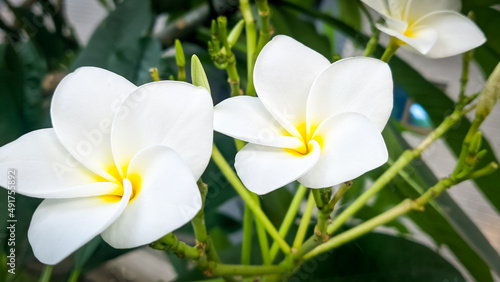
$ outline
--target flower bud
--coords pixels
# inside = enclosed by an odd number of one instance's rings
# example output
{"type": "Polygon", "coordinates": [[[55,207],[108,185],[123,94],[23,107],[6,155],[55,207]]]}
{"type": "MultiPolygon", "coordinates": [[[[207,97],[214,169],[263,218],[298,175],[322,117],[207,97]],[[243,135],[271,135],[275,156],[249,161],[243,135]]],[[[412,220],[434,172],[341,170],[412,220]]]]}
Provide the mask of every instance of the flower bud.
{"type": "Polygon", "coordinates": [[[477,106],[476,117],[477,119],[484,120],[491,112],[496,103],[500,96],[500,62],[493,71],[488,79],[482,92],[480,96],[480,99],[477,106]]]}
{"type": "Polygon", "coordinates": [[[176,62],[178,66],[184,67],[185,65],[185,57],[181,43],[177,38],[175,41],[176,58],[176,62]]]}
{"type": "Polygon", "coordinates": [[[482,135],[479,131],[475,133],[470,143],[469,148],[469,152],[473,154],[476,154],[480,150],[482,139],[482,135]]]}
{"type": "Polygon", "coordinates": [[[191,73],[192,81],[193,85],[203,87],[208,90],[209,94],[211,92],[208,80],[206,74],[202,65],[199,59],[196,55],[193,55],[191,59],[191,73]]]}
{"type": "Polygon", "coordinates": [[[234,46],[238,39],[241,34],[244,27],[244,20],[240,20],[233,28],[228,36],[228,43],[230,47],[234,46]]]}
{"type": "Polygon", "coordinates": [[[485,149],[484,149],[480,151],[476,154],[476,157],[479,159],[481,159],[489,152],[485,149]]]}

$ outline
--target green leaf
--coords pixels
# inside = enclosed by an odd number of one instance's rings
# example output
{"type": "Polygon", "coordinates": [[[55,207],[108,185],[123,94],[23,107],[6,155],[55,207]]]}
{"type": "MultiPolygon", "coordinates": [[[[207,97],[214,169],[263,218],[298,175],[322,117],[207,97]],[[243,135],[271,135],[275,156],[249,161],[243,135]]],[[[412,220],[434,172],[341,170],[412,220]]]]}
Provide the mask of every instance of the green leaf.
{"type": "Polygon", "coordinates": [[[74,269],[82,269],[83,267],[92,256],[98,247],[102,242],[102,239],[100,235],[98,235],[79,249],[74,253],[74,269]]]}
{"type": "Polygon", "coordinates": [[[161,59],[161,44],[155,39],[149,37],[145,37],[133,42],[126,47],[117,51],[111,55],[108,61],[107,67],[109,70],[121,75],[137,85],[141,85],[153,81],[148,70],[153,67],[157,67],[160,63],[161,59]]]}
{"type": "Polygon", "coordinates": [[[101,239],[99,237],[98,243],[99,243],[92,255],[91,259],[87,260],[82,269],[82,273],[87,272],[107,261],[111,260],[135,249],[115,249],[110,246],[101,239]]]}
{"type": "Polygon", "coordinates": [[[82,66],[93,66],[106,68],[108,60],[111,56],[119,50],[124,49],[131,44],[136,44],[137,40],[145,34],[149,27],[153,19],[150,1],[136,0],[129,0],[125,1],[121,1],[116,7],[99,26],[93,34],[87,45],[79,55],[72,66],[72,70],[82,66]]]}
{"type": "MultiPolygon", "coordinates": [[[[15,224],[15,242],[16,264],[16,277],[21,276],[22,270],[26,268],[26,265],[34,259],[28,239],[27,235],[29,226],[33,213],[42,200],[28,197],[17,194],[15,196],[15,203],[16,207],[15,212],[15,218],[17,221],[15,224]]],[[[9,212],[7,209],[7,190],[0,188],[0,198],[3,202],[0,211],[0,253],[6,254],[13,247],[8,245],[8,238],[10,238],[10,233],[7,228],[8,224],[7,220],[10,219],[9,212]]],[[[6,173],[2,171],[1,173],[6,173]]]]}
{"type": "Polygon", "coordinates": [[[500,35],[497,33],[500,28],[500,11],[490,8],[478,8],[474,10],[476,21],[478,25],[484,33],[487,39],[486,43],[477,49],[475,53],[475,58],[481,67],[486,77],[490,75],[500,58],[500,35]]]}
{"type": "Polygon", "coordinates": [[[275,227],[279,228],[288,209],[292,200],[293,196],[287,189],[283,188],[282,189],[278,189],[271,192],[265,195],[260,196],[262,208],[265,213],[273,224],[275,227]]]}
{"type": "Polygon", "coordinates": [[[14,46],[5,44],[0,46],[0,57],[2,58],[0,62],[0,145],[12,141],[24,133],[45,126],[49,125],[43,122],[47,120],[48,110],[43,111],[42,106],[43,99],[41,89],[41,85],[47,70],[45,59],[41,57],[37,50],[31,42],[27,42],[14,46]]]}
{"type": "Polygon", "coordinates": [[[290,36],[309,47],[322,54],[327,58],[331,58],[331,53],[330,42],[326,36],[319,35],[313,23],[302,19],[298,14],[288,8],[272,4],[270,6],[272,17],[271,21],[276,34],[282,34],[290,36]]]}
{"type": "Polygon", "coordinates": [[[42,127],[46,127],[50,124],[44,123],[44,119],[49,115],[49,108],[43,109],[42,106],[43,99],[42,88],[42,83],[48,70],[47,69],[47,65],[45,60],[31,42],[27,42],[17,46],[17,51],[23,73],[23,103],[22,107],[23,117],[26,129],[29,131],[42,127]]]}
{"type": "Polygon", "coordinates": [[[462,10],[464,14],[467,14],[467,12],[473,9],[483,7],[488,7],[496,4],[500,4],[500,0],[462,0],[462,10]]]}
{"type": "Polygon", "coordinates": [[[23,82],[21,64],[14,49],[9,45],[5,44],[0,46],[0,130],[0,145],[3,145],[15,139],[25,132],[22,114],[23,89],[22,82],[23,82]]]}
{"type": "Polygon", "coordinates": [[[437,253],[425,246],[405,238],[379,233],[369,233],[358,239],[331,251],[304,262],[297,272],[287,281],[396,281],[466,281],[459,271],[437,253]]]}
{"type": "Polygon", "coordinates": [[[350,0],[338,0],[337,2],[340,15],[341,16],[339,16],[342,21],[359,30],[360,29],[362,28],[361,13],[359,7],[359,1],[355,0],[356,1],[350,0]]]}

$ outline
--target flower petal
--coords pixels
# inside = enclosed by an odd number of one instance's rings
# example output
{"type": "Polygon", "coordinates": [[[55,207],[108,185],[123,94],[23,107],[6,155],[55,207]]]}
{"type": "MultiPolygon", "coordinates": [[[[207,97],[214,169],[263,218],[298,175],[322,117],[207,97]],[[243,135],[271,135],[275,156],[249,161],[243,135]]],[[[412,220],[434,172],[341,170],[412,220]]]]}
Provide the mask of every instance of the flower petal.
{"type": "Polygon", "coordinates": [[[195,178],[199,178],[208,164],[211,155],[213,134],[213,105],[210,94],[205,88],[197,87],[187,83],[175,81],[164,81],[145,84],[129,95],[122,105],[113,122],[112,129],[112,143],[114,158],[122,175],[125,175],[125,168],[136,154],[141,150],[148,147],[161,144],[172,148],[181,156],[190,167],[195,178]]]}
{"type": "Polygon", "coordinates": [[[125,195],[120,201],[112,203],[107,201],[101,197],[90,197],[70,199],[49,199],[42,202],[33,215],[28,232],[28,238],[35,255],[42,263],[52,265],[56,264],[99,234],[111,224],[122,212],[126,206],[131,193],[131,186],[129,181],[125,186],[125,195]]]}
{"type": "Polygon", "coordinates": [[[302,141],[295,137],[289,136],[288,132],[274,119],[261,102],[259,98],[246,96],[239,96],[227,99],[215,106],[214,111],[214,130],[237,139],[256,144],[284,148],[296,148],[302,146],[302,141]]]}
{"type": "Polygon", "coordinates": [[[310,126],[317,127],[320,123],[337,114],[344,112],[358,112],[366,116],[376,124],[380,131],[385,127],[393,107],[393,83],[390,68],[386,63],[376,59],[359,57],[340,60],[333,64],[321,73],[313,84],[307,106],[308,129],[310,124],[310,126]]]}
{"type": "Polygon", "coordinates": [[[392,18],[398,20],[402,20],[409,0],[387,0],[390,13],[392,18]]]}
{"type": "Polygon", "coordinates": [[[306,103],[310,88],[316,76],[330,64],[328,60],[318,53],[295,40],[286,36],[275,36],[263,49],[258,57],[255,65],[254,78],[255,88],[258,95],[264,105],[275,119],[293,136],[301,138],[300,134],[296,128],[304,122],[306,111],[306,103]]]}
{"type": "MultiPolygon", "coordinates": [[[[387,17],[384,17],[384,19],[388,29],[391,29],[398,33],[403,34],[404,34],[408,27],[408,23],[406,21],[402,21],[387,17]]],[[[377,23],[376,24],[377,26],[381,25],[377,23]]]]}
{"type": "Polygon", "coordinates": [[[410,23],[413,23],[426,15],[436,11],[442,11],[446,10],[459,12],[461,9],[461,0],[438,0],[440,1],[432,0],[409,0],[404,17],[404,19],[410,23]]]}
{"type": "Polygon", "coordinates": [[[296,180],[309,171],[316,163],[320,155],[320,148],[316,141],[311,141],[311,151],[306,155],[302,155],[292,150],[272,147],[262,146],[249,143],[237,153],[235,163],[235,168],[244,185],[251,191],[259,195],[266,194],[296,180]]]}
{"type": "Polygon", "coordinates": [[[314,188],[321,188],[333,186],[353,179],[368,171],[380,166],[386,162],[388,158],[388,154],[386,146],[382,136],[376,125],[371,122],[368,118],[358,113],[343,113],[332,117],[320,125],[317,129],[313,137],[321,146],[321,155],[317,163],[308,173],[301,177],[298,181],[307,187],[314,188]]]}
{"type": "Polygon", "coordinates": [[[167,147],[159,145],[148,148],[138,153],[131,161],[127,177],[135,185],[133,189],[139,193],[131,201],[125,210],[115,222],[102,233],[103,239],[115,248],[128,248],[135,247],[150,243],[171,232],[190,221],[200,209],[202,204],[201,197],[194,178],[189,167],[175,151],[167,147]]]}
{"type": "Polygon", "coordinates": [[[473,21],[461,14],[451,11],[437,11],[439,12],[434,12],[422,18],[415,23],[415,28],[430,29],[434,30],[438,35],[437,41],[425,55],[431,58],[440,58],[452,56],[466,52],[483,44],[486,40],[486,39],[483,33],[473,21]]]}
{"type": "Polygon", "coordinates": [[[430,28],[426,27],[411,27],[411,37],[405,35],[393,29],[384,26],[377,23],[376,25],[379,30],[404,42],[409,45],[402,45],[403,49],[404,48],[410,47],[410,50],[415,50],[420,53],[425,55],[431,50],[438,40],[438,33],[434,30],[430,28]]]}
{"type": "Polygon", "coordinates": [[[376,11],[382,15],[389,17],[391,16],[387,0],[361,0],[362,2],[376,11]]]}
{"type": "Polygon", "coordinates": [[[114,169],[114,163],[111,150],[110,135],[111,122],[124,97],[135,90],[136,86],[117,74],[96,67],[83,67],[68,75],[60,82],[55,91],[51,107],[51,116],[54,129],[59,139],[66,149],[78,160],[87,167],[108,180],[113,181],[115,172],[108,173],[110,169],[114,169]]]}
{"type": "Polygon", "coordinates": [[[8,187],[8,179],[7,171],[10,169],[15,169],[16,193],[32,197],[45,198],[60,198],[90,196],[101,195],[109,193],[117,189],[118,185],[114,183],[107,182],[82,165],[72,157],[62,145],[58,139],[53,129],[41,129],[25,134],[18,139],[0,148],[0,186],[8,187]]]}

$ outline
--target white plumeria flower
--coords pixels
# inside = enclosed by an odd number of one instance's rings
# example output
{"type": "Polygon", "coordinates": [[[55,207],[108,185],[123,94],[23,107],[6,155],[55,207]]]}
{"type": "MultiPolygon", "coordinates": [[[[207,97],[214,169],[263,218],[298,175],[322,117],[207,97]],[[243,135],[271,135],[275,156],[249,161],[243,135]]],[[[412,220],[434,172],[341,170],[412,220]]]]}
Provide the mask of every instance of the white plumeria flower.
{"type": "Polygon", "coordinates": [[[440,58],[452,56],[466,52],[483,44],[486,40],[484,34],[473,21],[459,13],[461,6],[461,0],[361,0],[366,4],[381,14],[386,21],[386,25],[377,24],[377,28],[383,32],[401,41],[402,47],[417,51],[427,57],[432,58],[440,58]]]}
{"type": "MultiPolygon", "coordinates": [[[[95,67],[84,67],[65,77],[55,91],[51,106],[51,115],[54,128],[33,131],[0,148],[0,171],[7,171],[8,167],[17,169],[17,192],[30,197],[46,198],[35,211],[29,228],[28,237],[36,257],[45,264],[56,264],[99,234],[114,248],[131,248],[150,243],[190,221],[201,208],[201,197],[196,182],[206,167],[210,158],[212,146],[213,103],[206,89],[181,82],[164,81],[151,83],[137,87],[119,75],[95,67]]],[[[6,173],[0,173],[0,186],[7,187],[6,173]]]]}
{"type": "Polygon", "coordinates": [[[393,100],[392,96],[393,84],[390,69],[386,63],[372,58],[355,58],[345,59],[332,64],[321,55],[287,36],[277,36],[264,47],[257,60],[254,73],[255,87],[259,98],[242,96],[227,99],[216,106],[214,112],[214,129],[229,136],[249,142],[236,156],[235,167],[239,176],[248,189],[257,194],[265,194],[296,180],[309,188],[320,188],[332,186],[355,178],[366,172],[385,163],[389,157],[381,132],[388,120],[392,109],[393,100]]]}

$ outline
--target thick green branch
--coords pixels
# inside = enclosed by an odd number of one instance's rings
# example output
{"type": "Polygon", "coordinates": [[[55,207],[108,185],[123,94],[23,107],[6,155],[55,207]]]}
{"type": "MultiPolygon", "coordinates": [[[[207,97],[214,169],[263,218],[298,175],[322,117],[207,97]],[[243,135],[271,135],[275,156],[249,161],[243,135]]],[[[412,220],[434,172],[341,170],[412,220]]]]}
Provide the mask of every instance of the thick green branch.
{"type": "Polygon", "coordinates": [[[256,96],[253,80],[253,71],[255,63],[256,57],[255,53],[257,44],[257,35],[255,22],[252,13],[250,5],[249,0],[240,0],[240,9],[242,13],[245,23],[246,40],[247,50],[247,77],[248,79],[246,91],[246,95],[256,96]]]}
{"type": "Polygon", "coordinates": [[[213,275],[222,275],[233,276],[235,275],[248,276],[272,274],[277,274],[285,272],[287,270],[285,266],[277,265],[254,266],[252,265],[240,265],[218,264],[212,264],[211,267],[213,275]]]}
{"type": "Polygon", "coordinates": [[[166,235],[158,240],[150,244],[150,247],[157,250],[163,250],[170,251],[176,255],[181,258],[186,257],[193,260],[196,260],[200,258],[200,252],[198,248],[189,246],[183,242],[178,240],[176,236],[172,233],[166,235]]]}
{"type": "Polygon", "coordinates": [[[257,46],[256,54],[259,54],[263,47],[268,43],[270,39],[272,34],[272,30],[270,24],[270,11],[267,0],[256,0],[258,11],[261,21],[261,29],[260,31],[259,38],[257,46]]]}
{"type": "Polygon", "coordinates": [[[248,204],[245,204],[244,216],[243,227],[243,240],[242,247],[241,264],[245,265],[249,265],[251,261],[252,236],[253,224],[253,213],[248,204]]]}

